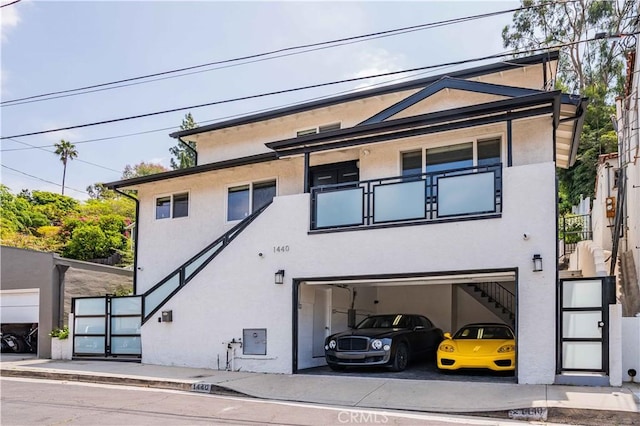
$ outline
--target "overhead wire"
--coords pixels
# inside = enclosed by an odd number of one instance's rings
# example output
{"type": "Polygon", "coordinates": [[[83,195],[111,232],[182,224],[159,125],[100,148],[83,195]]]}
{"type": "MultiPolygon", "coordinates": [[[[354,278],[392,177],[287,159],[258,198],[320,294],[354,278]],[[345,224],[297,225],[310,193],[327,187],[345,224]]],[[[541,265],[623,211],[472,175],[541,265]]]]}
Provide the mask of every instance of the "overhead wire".
{"type": "MultiPolygon", "coordinates": [[[[44,179],[27,173],[2,164],[0,164],[2,167],[12,171],[27,176],[31,178],[61,187],[62,187],[62,185],[55,182],[44,179]]],[[[89,194],[85,191],[76,189],[66,185],[64,186],[66,189],[70,189],[74,191],[86,194],[89,194]]]]}
{"type": "MultiPolygon", "coordinates": [[[[10,106],[28,103],[23,101],[47,100],[110,89],[129,86],[134,84],[122,84],[136,81],[140,84],[171,78],[194,74],[195,72],[181,74],[176,76],[139,82],[143,80],[212,66],[244,61],[243,63],[224,66],[197,72],[204,72],[268,60],[351,44],[418,31],[495,16],[543,6],[541,5],[531,5],[474,15],[449,19],[360,35],[319,42],[287,47],[250,55],[185,67],[144,75],[70,89],[56,91],[13,99],[0,102],[0,106],[10,106]],[[73,93],[74,91],[79,93],[63,96],[53,96],[73,93]],[[300,52],[292,52],[300,49],[300,52]]],[[[578,0],[567,0],[573,2],[578,0]]]]}
{"type": "MultiPolygon", "coordinates": [[[[83,163],[97,167],[107,170],[112,171],[121,175],[121,171],[116,170],[99,164],[90,162],[79,158],[75,158],[74,161],[83,163]]],[[[29,146],[33,149],[38,149],[50,153],[55,154],[55,151],[48,150],[43,147],[38,146],[27,143],[26,142],[11,138],[7,138],[14,142],[29,146]]]]}
{"type": "MultiPolygon", "coordinates": [[[[194,109],[240,101],[317,88],[346,83],[382,77],[431,69],[443,66],[461,65],[473,62],[502,58],[517,53],[531,53],[539,51],[541,49],[531,49],[526,51],[516,50],[469,59],[448,62],[448,63],[418,67],[406,70],[395,71],[360,77],[356,77],[334,81],[314,84],[288,89],[279,90],[252,95],[244,96],[222,100],[152,112],[117,118],[46,130],[37,131],[7,136],[0,136],[0,139],[16,138],[51,133],[66,130],[96,126],[137,119],[194,109]]],[[[578,44],[592,41],[595,39],[586,39],[547,47],[542,50],[547,51],[578,44]]]]}
{"type": "MultiPolygon", "coordinates": [[[[210,123],[268,111],[274,109],[288,107],[303,104],[309,102],[330,98],[332,97],[355,92],[363,90],[363,87],[340,91],[325,95],[305,99],[300,101],[283,104],[236,114],[229,115],[207,120],[197,121],[201,124],[210,123]]],[[[172,126],[162,128],[143,131],[119,135],[110,136],[78,141],[73,141],[74,145],[97,142],[136,136],[164,131],[180,129],[180,126],[172,126]]],[[[365,89],[413,78],[434,72],[433,69],[413,74],[372,84],[366,85],[365,89]]],[[[12,148],[0,149],[0,152],[7,152],[31,150],[41,148],[54,147],[55,144],[38,146],[34,145],[22,148],[12,148]]],[[[440,66],[438,70],[454,67],[452,66],[440,66]]],[[[18,142],[16,139],[10,139],[18,142]]]]}

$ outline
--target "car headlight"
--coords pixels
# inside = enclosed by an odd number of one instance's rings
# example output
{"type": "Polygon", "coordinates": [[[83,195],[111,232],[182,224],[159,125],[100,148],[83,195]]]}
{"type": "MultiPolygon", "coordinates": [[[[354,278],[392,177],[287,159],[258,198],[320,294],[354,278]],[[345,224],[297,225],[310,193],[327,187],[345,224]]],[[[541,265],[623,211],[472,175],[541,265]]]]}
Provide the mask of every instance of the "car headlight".
{"type": "Polygon", "coordinates": [[[455,346],[449,343],[443,343],[439,346],[438,350],[445,352],[454,352],[455,350],[455,346]]]}
{"type": "Polygon", "coordinates": [[[499,353],[506,353],[515,351],[515,346],[511,344],[507,344],[500,347],[497,351],[499,353]]]}
{"type": "Polygon", "coordinates": [[[328,345],[329,349],[335,349],[337,345],[336,341],[334,340],[330,340],[328,345]]]}
{"type": "Polygon", "coordinates": [[[383,342],[381,340],[377,339],[376,339],[372,341],[371,344],[372,349],[376,350],[380,350],[383,346],[383,342]]]}

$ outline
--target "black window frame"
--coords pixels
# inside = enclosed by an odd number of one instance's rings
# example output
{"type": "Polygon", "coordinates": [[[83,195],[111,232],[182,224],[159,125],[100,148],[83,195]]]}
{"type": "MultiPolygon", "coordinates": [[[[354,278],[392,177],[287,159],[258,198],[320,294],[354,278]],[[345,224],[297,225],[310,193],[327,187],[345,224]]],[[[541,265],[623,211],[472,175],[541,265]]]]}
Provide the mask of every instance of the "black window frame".
{"type": "Polygon", "coordinates": [[[256,204],[256,195],[255,188],[264,189],[273,187],[273,198],[277,197],[277,179],[273,178],[235,185],[227,187],[226,206],[226,210],[225,219],[227,223],[239,222],[263,206],[268,203],[264,201],[259,204],[256,204]],[[248,210],[242,218],[231,218],[230,200],[229,195],[233,192],[247,191],[248,200],[248,210]]]}
{"type": "Polygon", "coordinates": [[[168,195],[164,195],[155,197],[155,220],[173,219],[189,217],[189,213],[190,195],[189,191],[181,191],[183,192],[178,192],[168,195]],[[158,213],[160,207],[167,210],[167,214],[159,217],[158,213]],[[176,209],[176,197],[179,197],[178,206],[185,206],[185,208],[180,210],[176,209]],[[159,205],[162,200],[163,204],[159,205]],[[185,201],[181,199],[185,197],[185,201]]]}

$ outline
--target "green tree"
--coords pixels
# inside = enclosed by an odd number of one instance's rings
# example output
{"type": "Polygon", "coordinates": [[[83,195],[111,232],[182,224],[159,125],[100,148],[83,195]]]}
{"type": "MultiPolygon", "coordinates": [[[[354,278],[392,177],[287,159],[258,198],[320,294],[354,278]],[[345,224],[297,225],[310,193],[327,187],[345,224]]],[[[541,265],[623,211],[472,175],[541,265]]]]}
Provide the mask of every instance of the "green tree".
{"type": "Polygon", "coordinates": [[[129,165],[126,165],[122,175],[122,179],[130,179],[136,177],[145,176],[168,171],[170,170],[160,164],[156,163],[147,163],[143,161],[133,166],[129,165]]]}
{"type": "MultiPolygon", "coordinates": [[[[171,158],[170,163],[172,170],[181,169],[196,166],[196,154],[192,151],[196,149],[196,143],[191,141],[184,142],[189,145],[192,149],[185,147],[183,142],[169,149],[174,158],[171,158]]],[[[182,121],[180,128],[182,130],[186,130],[193,129],[198,127],[191,114],[192,113],[187,113],[182,121]]]]}
{"type": "Polygon", "coordinates": [[[590,99],[575,164],[570,169],[558,171],[561,194],[561,210],[565,211],[578,202],[581,196],[594,196],[596,170],[598,155],[616,151],[616,137],[610,117],[616,111],[611,102],[621,91],[623,80],[622,76],[624,51],[629,48],[632,38],[623,34],[632,33],[636,4],[634,0],[607,1],[579,0],[568,2],[550,2],[546,0],[522,0],[522,6],[529,7],[515,13],[512,24],[505,27],[502,33],[504,46],[529,54],[533,50],[562,45],[560,58],[558,79],[555,83],[556,88],[572,91],[590,99]],[[607,36],[621,34],[621,38],[611,38],[607,36]]]}
{"type": "Polygon", "coordinates": [[[69,242],[64,249],[63,253],[65,257],[81,260],[88,260],[96,258],[108,257],[110,253],[110,237],[97,225],[89,225],[85,224],[74,230],[73,235],[69,242]]]}
{"type": "Polygon", "coordinates": [[[54,153],[59,156],[60,160],[63,164],[62,192],[62,195],[64,195],[66,172],[67,164],[69,160],[72,160],[78,156],[78,152],[75,148],[75,145],[62,139],[59,143],[53,144],[56,148],[54,153]]]}

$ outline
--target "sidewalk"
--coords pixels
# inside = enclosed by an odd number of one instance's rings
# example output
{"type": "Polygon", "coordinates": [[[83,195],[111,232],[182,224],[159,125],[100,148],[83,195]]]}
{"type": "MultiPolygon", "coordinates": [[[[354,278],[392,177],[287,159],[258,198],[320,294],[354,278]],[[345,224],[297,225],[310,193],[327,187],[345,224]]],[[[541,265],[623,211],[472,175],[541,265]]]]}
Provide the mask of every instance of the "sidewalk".
{"type": "Polygon", "coordinates": [[[466,413],[501,412],[514,409],[549,408],[580,410],[600,410],[622,413],[640,419],[639,409],[640,388],[639,384],[626,384],[620,388],[563,386],[557,385],[525,385],[502,383],[431,381],[344,376],[289,375],[220,371],[215,370],[151,365],[129,362],[79,360],[75,361],[57,361],[42,359],[27,359],[14,355],[1,354],[0,372],[3,377],[25,377],[131,385],[213,393],[240,394],[259,398],[336,405],[349,407],[395,409],[425,412],[466,413]]]}

